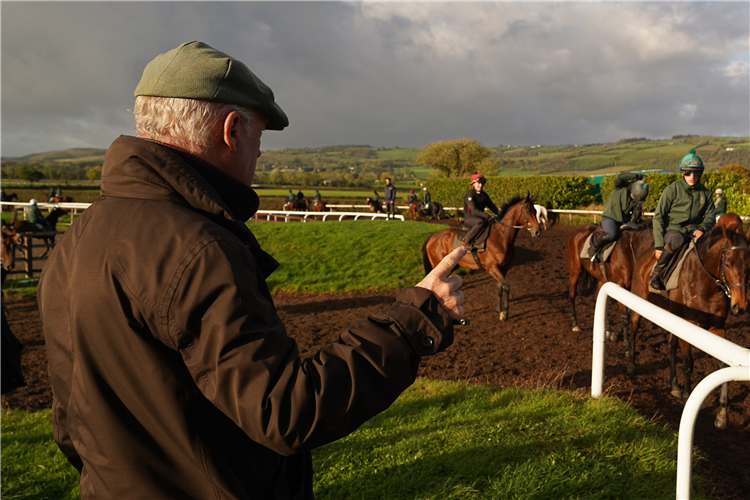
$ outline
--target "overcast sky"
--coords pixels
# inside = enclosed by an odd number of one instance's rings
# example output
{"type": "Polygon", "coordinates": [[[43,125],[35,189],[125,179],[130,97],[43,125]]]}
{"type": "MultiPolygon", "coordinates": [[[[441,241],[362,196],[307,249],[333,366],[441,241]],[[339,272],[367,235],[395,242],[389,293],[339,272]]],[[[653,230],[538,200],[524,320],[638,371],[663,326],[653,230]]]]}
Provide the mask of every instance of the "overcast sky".
{"type": "Polygon", "coordinates": [[[463,137],[476,138],[486,146],[603,143],[631,137],[668,138],[676,134],[750,136],[750,86],[749,79],[750,11],[748,2],[422,2],[1,2],[2,157],[12,157],[73,147],[107,147],[119,134],[132,134],[133,91],[146,64],[157,55],[190,40],[200,40],[245,62],[272,89],[291,122],[284,132],[268,131],[263,136],[262,150],[352,144],[392,147],[421,147],[430,142],[463,137]]]}

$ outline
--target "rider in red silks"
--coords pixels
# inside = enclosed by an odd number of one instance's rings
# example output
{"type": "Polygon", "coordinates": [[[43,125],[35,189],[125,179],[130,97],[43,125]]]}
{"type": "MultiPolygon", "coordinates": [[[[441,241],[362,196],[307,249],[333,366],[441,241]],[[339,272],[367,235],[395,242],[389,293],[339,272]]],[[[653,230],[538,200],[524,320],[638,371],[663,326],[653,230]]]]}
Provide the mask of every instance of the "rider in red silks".
{"type": "Polygon", "coordinates": [[[472,188],[466,193],[464,201],[464,218],[463,227],[471,228],[464,238],[465,245],[475,252],[476,250],[472,243],[474,239],[490,221],[490,217],[484,210],[488,208],[497,215],[499,215],[498,209],[492,201],[487,193],[483,191],[483,186],[486,182],[485,177],[481,174],[476,174],[471,177],[470,182],[472,188]]]}

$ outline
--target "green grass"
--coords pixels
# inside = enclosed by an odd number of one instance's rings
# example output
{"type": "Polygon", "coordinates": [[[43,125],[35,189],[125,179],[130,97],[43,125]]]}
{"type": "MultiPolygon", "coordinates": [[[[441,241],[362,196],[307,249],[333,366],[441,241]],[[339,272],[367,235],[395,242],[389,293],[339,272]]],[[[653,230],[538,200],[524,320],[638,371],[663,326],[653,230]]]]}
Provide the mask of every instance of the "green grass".
{"type": "Polygon", "coordinates": [[[4,500],[20,499],[29,500],[71,500],[80,498],[78,484],[79,476],[77,471],[70,465],[53,440],[50,410],[30,412],[19,410],[2,410],[1,486],[0,496],[4,500]]]}
{"type": "MultiPolygon", "coordinates": [[[[670,430],[647,419],[625,404],[609,397],[593,400],[584,394],[546,389],[525,390],[420,379],[389,408],[349,436],[313,451],[314,485],[317,500],[352,499],[416,499],[526,499],[673,499],[675,490],[677,438],[670,430]]],[[[2,499],[78,499],[77,473],[53,444],[49,410],[30,413],[19,410],[4,410],[2,418],[2,499]]],[[[693,500],[712,499],[702,477],[693,474],[693,500]]]]}
{"type": "MultiPolygon", "coordinates": [[[[388,410],[367,423],[351,436],[314,451],[316,495],[318,499],[509,499],[652,499],[673,497],[675,489],[677,439],[669,429],[650,422],[627,405],[608,397],[594,400],[583,394],[542,389],[524,390],[424,380],[420,379],[388,410]]],[[[703,480],[694,477],[693,499],[709,498],[703,480]]]]}
{"type": "Polygon", "coordinates": [[[271,222],[252,222],[248,224],[263,248],[275,257],[282,265],[266,280],[271,291],[330,291],[376,289],[397,289],[415,284],[423,278],[424,274],[420,249],[426,237],[445,226],[420,222],[382,221],[335,221],[280,224],[271,222]]]}

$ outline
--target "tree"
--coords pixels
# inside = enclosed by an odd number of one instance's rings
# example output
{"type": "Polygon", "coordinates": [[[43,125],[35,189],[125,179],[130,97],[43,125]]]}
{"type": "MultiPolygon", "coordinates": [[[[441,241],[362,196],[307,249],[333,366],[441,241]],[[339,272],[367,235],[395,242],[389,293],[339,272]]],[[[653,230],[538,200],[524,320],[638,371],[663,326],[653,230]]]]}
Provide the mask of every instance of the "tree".
{"type": "Polygon", "coordinates": [[[40,171],[34,168],[27,167],[23,167],[18,174],[19,178],[27,181],[32,184],[41,180],[46,176],[40,171]]]}
{"type": "Polygon", "coordinates": [[[86,177],[91,181],[100,180],[101,178],[101,167],[95,167],[88,169],[86,172],[86,177]]]}
{"type": "Polygon", "coordinates": [[[466,176],[476,173],[481,173],[489,176],[497,173],[498,167],[497,163],[492,157],[492,151],[474,139],[463,138],[430,143],[420,150],[415,160],[418,163],[437,170],[447,177],[459,177],[466,176]]]}

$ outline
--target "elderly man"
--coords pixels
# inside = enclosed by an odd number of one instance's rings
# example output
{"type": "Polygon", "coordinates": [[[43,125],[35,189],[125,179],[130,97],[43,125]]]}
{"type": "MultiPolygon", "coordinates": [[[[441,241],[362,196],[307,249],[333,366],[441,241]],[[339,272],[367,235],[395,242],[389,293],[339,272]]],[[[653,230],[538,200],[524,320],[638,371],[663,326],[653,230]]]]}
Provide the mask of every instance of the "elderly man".
{"type": "Polygon", "coordinates": [[[147,65],[135,92],[136,137],[120,136],[105,155],[100,198],[72,225],[47,261],[39,286],[39,304],[44,327],[54,399],[52,410],[55,440],[68,459],[80,472],[81,499],[175,499],[179,498],[266,499],[313,499],[311,449],[345,436],[371,417],[387,408],[415,379],[421,358],[442,351],[453,342],[453,322],[463,314],[460,278],[448,274],[465,252],[453,252],[417,286],[403,289],[391,306],[342,330],[338,343],[324,347],[312,357],[303,359],[277,313],[265,279],[279,264],[265,252],[244,222],[258,209],[259,199],[251,187],[263,129],[283,130],[289,122],[270,89],[240,61],[199,42],[189,42],[158,56],[147,65]]]}

